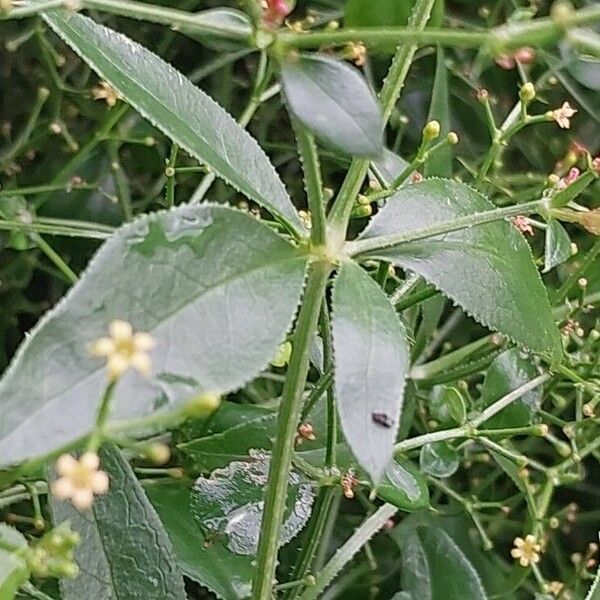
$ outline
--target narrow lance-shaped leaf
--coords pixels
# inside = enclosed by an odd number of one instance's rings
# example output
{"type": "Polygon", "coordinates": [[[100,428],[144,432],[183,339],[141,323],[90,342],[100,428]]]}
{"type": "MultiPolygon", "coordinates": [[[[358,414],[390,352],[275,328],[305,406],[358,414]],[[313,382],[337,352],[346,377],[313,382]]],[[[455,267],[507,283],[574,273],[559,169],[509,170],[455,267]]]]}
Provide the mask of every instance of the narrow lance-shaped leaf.
{"type": "MultiPolygon", "coordinates": [[[[375,251],[370,254],[422,275],[484,325],[506,335],[518,343],[535,351],[552,353],[555,357],[561,353],[560,337],[554,322],[546,291],[533,261],[530,250],[523,236],[509,222],[502,220],[375,251]]],[[[479,193],[464,184],[444,179],[432,179],[402,188],[372,220],[362,237],[367,238],[404,233],[451,221],[457,218],[493,209],[494,205],[479,193]]]]}
{"type": "Polygon", "coordinates": [[[286,191],[269,160],[253,138],[220,106],[175,69],[144,47],[125,36],[97,23],[84,16],[66,11],[49,11],[41,15],[52,29],[132,106],[188,153],[209,166],[221,177],[248,197],[266,208],[291,228],[301,230],[302,226],[286,191]]]}
{"type": "Polygon", "coordinates": [[[282,67],[281,73],[283,88],[290,110],[319,140],[343,153],[358,156],[377,157],[383,152],[383,123],[379,104],[366,82],[356,69],[335,59],[320,55],[289,56],[282,67]]]}
{"type": "Polygon", "coordinates": [[[75,558],[80,570],[76,579],[61,579],[62,600],[80,600],[84,598],[96,598],[104,600],[130,600],[134,598],[159,598],[166,600],[185,600],[186,595],[182,576],[173,553],[171,543],[156,513],[129,465],[115,446],[109,445],[100,450],[101,468],[109,475],[110,485],[108,493],[96,498],[89,512],[81,513],[69,503],[55,500],[51,497],[51,505],[55,524],[68,519],[73,530],[81,535],[81,543],[75,548],[75,558]]]}
{"type": "Polygon", "coordinates": [[[166,484],[163,482],[145,485],[145,491],[158,514],[170,538],[179,565],[184,575],[205,587],[224,600],[241,600],[247,598],[250,594],[253,572],[252,557],[234,554],[223,545],[216,540],[211,540],[203,535],[195,521],[191,511],[191,491],[188,484],[177,482],[166,484]]]}
{"type": "Polygon", "coordinates": [[[116,388],[112,418],[118,420],[166,409],[200,391],[224,393],[240,387],[269,363],[290,326],[302,288],[306,261],[295,248],[262,223],[248,215],[223,206],[199,205],[148,215],[124,227],[102,246],[88,269],[63,301],[45,316],[23,344],[0,384],[3,412],[0,422],[0,464],[12,463],[40,454],[72,441],[89,431],[94,421],[96,407],[106,382],[102,361],[88,355],[88,344],[104,335],[112,319],[124,319],[155,337],[156,347],[152,352],[153,378],[146,379],[133,372],[126,374],[116,388]]]}
{"type": "Polygon", "coordinates": [[[422,600],[488,600],[478,573],[459,547],[442,528],[436,525],[427,525],[408,521],[405,525],[398,528],[391,534],[401,548],[402,560],[401,576],[403,590],[409,593],[411,598],[422,600]]]}
{"type": "Polygon", "coordinates": [[[405,377],[409,362],[409,351],[405,329],[385,294],[363,269],[350,260],[342,264],[334,286],[332,327],[335,362],[335,388],[338,410],[344,435],[359,463],[375,481],[379,481],[390,461],[400,420],[405,377]]]}

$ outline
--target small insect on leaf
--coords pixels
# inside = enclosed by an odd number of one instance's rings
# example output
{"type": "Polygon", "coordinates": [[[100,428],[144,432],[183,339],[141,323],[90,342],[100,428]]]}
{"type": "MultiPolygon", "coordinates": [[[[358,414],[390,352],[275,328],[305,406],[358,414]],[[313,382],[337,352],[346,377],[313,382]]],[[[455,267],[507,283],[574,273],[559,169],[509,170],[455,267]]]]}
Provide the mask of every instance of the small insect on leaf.
{"type": "Polygon", "coordinates": [[[378,425],[387,429],[391,428],[394,422],[387,414],[379,412],[372,412],[371,415],[372,421],[378,425]]]}

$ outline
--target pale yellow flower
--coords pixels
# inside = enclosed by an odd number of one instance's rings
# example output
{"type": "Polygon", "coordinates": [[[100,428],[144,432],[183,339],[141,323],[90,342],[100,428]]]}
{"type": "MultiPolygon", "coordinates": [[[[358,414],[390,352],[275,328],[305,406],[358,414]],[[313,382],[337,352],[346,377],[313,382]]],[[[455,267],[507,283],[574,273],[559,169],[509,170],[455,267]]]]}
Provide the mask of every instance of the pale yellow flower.
{"type": "Polygon", "coordinates": [[[109,107],[115,106],[116,102],[120,97],[116,91],[105,81],[101,81],[99,84],[92,89],[92,95],[94,100],[104,100],[109,107]]]}
{"type": "Polygon", "coordinates": [[[564,102],[561,108],[555,110],[551,112],[553,120],[558,124],[560,128],[565,129],[570,129],[570,118],[574,116],[574,114],[578,112],[577,110],[572,108],[568,102],[564,102]]]}
{"type": "Polygon", "coordinates": [[[538,563],[540,559],[541,549],[541,545],[537,543],[536,539],[532,534],[528,534],[524,539],[517,537],[514,541],[514,547],[511,551],[511,556],[519,561],[519,564],[524,567],[528,567],[529,565],[538,563]]]}
{"type": "Polygon", "coordinates": [[[85,510],[90,508],[93,502],[94,496],[106,493],[109,487],[109,480],[107,474],[99,468],[99,456],[93,452],[85,452],[79,460],[68,454],[64,454],[59,457],[55,466],[57,473],[61,476],[51,484],[51,492],[57,499],[62,500],[70,499],[73,505],[80,510],[85,510]]]}
{"type": "Polygon", "coordinates": [[[151,361],[148,351],[155,346],[154,340],[147,332],[133,332],[133,328],[130,323],[120,320],[114,320],[109,327],[109,337],[101,337],[92,344],[90,351],[93,356],[107,358],[107,371],[110,379],[116,379],[122,375],[130,368],[134,368],[145,376],[149,376],[151,371],[151,361]]]}

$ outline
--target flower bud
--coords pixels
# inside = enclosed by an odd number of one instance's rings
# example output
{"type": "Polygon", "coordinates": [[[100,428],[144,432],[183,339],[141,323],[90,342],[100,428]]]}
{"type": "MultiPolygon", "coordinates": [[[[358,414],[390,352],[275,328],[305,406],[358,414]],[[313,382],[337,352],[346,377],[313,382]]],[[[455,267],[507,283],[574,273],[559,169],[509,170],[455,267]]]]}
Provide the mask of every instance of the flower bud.
{"type": "Polygon", "coordinates": [[[156,442],[151,444],[145,452],[146,457],[154,464],[158,466],[166,464],[169,460],[171,456],[171,451],[168,445],[160,442],[156,442]]]}
{"type": "Polygon", "coordinates": [[[281,368],[286,366],[290,359],[292,351],[292,345],[288,340],[279,346],[276,356],[271,360],[270,365],[281,368]]]}
{"type": "Polygon", "coordinates": [[[438,138],[440,134],[440,128],[441,130],[440,124],[437,120],[433,120],[428,122],[425,126],[423,130],[423,141],[430,141],[434,140],[438,138]]]}
{"type": "Polygon", "coordinates": [[[450,145],[455,145],[459,142],[459,138],[456,132],[451,131],[447,134],[446,139],[447,143],[450,145]]]}
{"type": "Polygon", "coordinates": [[[524,104],[528,104],[534,99],[536,95],[536,91],[534,85],[530,82],[526,82],[521,88],[519,94],[520,98],[524,104]]]}
{"type": "Polygon", "coordinates": [[[219,408],[221,401],[221,396],[215,393],[205,392],[196,396],[188,401],[184,408],[184,411],[187,416],[195,418],[202,418],[206,417],[219,408]]]}

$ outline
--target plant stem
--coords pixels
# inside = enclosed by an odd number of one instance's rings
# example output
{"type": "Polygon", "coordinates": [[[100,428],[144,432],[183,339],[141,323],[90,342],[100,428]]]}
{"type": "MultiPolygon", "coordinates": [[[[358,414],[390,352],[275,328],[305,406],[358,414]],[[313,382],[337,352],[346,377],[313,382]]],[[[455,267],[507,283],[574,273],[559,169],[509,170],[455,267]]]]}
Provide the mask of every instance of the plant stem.
{"type": "Polygon", "coordinates": [[[102,443],[106,432],[106,427],[112,404],[112,399],[117,382],[117,379],[110,381],[107,385],[101,400],[97,414],[94,428],[88,440],[87,450],[91,452],[96,452],[102,443]]]}
{"type": "Polygon", "coordinates": [[[355,256],[360,254],[371,253],[404,243],[412,242],[463,229],[519,215],[524,215],[537,212],[547,206],[547,200],[541,199],[525,203],[491,210],[464,216],[453,220],[440,223],[430,226],[398,234],[394,234],[346,243],[346,253],[350,256],[355,256]]]}
{"type": "Polygon", "coordinates": [[[398,510],[396,507],[390,504],[384,504],[360,525],[346,542],[335,554],[318,575],[314,586],[307,588],[301,596],[299,600],[316,600],[341,570],[355,555],[385,524],[398,510]]]}
{"type": "Polygon", "coordinates": [[[4,230],[8,231],[19,230],[29,231],[69,237],[75,237],[104,240],[112,236],[112,232],[107,230],[101,225],[102,229],[92,229],[94,224],[88,224],[92,227],[86,227],[70,225],[55,224],[43,221],[41,218],[39,222],[25,223],[20,221],[0,220],[0,230],[4,230]]]}
{"type": "Polygon", "coordinates": [[[312,218],[311,241],[316,246],[324,246],[326,239],[326,227],[325,204],[319,158],[314,136],[307,132],[301,124],[295,121],[294,126],[299,152],[304,174],[304,179],[309,208],[312,218]]]}
{"type": "Polygon", "coordinates": [[[486,47],[488,51],[495,53],[518,47],[551,44],[562,38],[567,30],[582,24],[590,25],[600,19],[600,6],[591,6],[573,12],[559,22],[551,17],[539,18],[534,20],[509,23],[499,26],[488,31],[471,31],[443,28],[419,29],[410,24],[406,27],[370,28],[346,28],[335,31],[288,32],[280,33],[277,39],[284,45],[300,49],[319,48],[323,46],[338,45],[359,41],[371,47],[384,49],[389,48],[401,42],[418,46],[439,44],[453,47],[472,48],[486,47]]]}
{"type": "MultiPolygon", "coordinates": [[[[345,240],[347,227],[355,199],[359,192],[369,167],[370,160],[354,158],[352,163],[331,210],[328,221],[331,232],[331,242],[334,247],[341,246],[345,240]]],[[[382,107],[384,124],[386,124],[398,99],[417,48],[417,44],[408,42],[400,46],[397,50],[379,96],[382,107]]],[[[434,0],[416,0],[409,22],[410,27],[419,30],[424,29],[430,15],[434,0]]]]}
{"type": "Polygon", "coordinates": [[[72,285],[78,281],[78,277],[75,272],[71,269],[57,252],[37,233],[31,233],[30,238],[54,264],[72,285]]]}
{"type": "Polygon", "coordinates": [[[298,317],[292,342],[293,350],[283,391],[276,436],[273,447],[265,496],[264,510],[257,556],[257,564],[253,583],[252,596],[253,600],[269,600],[271,596],[279,546],[279,537],[286,504],[288,483],[293,451],[293,442],[301,411],[304,387],[309,365],[310,348],[316,328],[320,310],[332,266],[325,262],[316,262],[311,265],[304,297],[298,317]]]}
{"type": "Polygon", "coordinates": [[[395,454],[401,454],[406,451],[415,449],[430,443],[439,441],[448,440],[464,437],[478,437],[477,428],[492,417],[528,392],[543,384],[551,378],[551,375],[546,373],[537,377],[504,396],[489,406],[476,417],[460,427],[430,433],[404,440],[396,444],[394,450],[395,454]]]}

